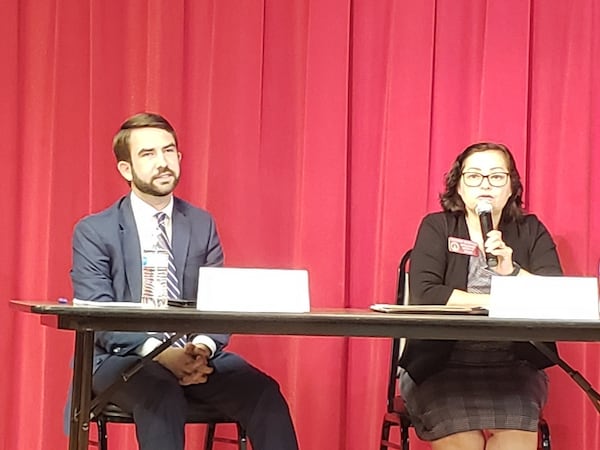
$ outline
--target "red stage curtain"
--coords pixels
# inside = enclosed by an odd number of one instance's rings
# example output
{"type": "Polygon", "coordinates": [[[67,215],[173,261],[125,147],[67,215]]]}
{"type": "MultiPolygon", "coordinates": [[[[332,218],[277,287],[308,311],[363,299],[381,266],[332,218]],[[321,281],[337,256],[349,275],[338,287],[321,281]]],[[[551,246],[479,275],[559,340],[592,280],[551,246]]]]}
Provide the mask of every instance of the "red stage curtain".
{"type": "MultiPolygon", "coordinates": [[[[600,252],[598,200],[600,164],[600,8],[594,0],[421,0],[228,0],[150,1],[7,0],[2,3],[0,98],[0,129],[5,151],[2,191],[5,199],[1,224],[0,351],[5,360],[0,381],[0,449],[67,448],[62,431],[62,407],[69,380],[73,339],[71,333],[41,327],[38,318],[14,313],[8,309],[9,298],[50,299],[72,296],[69,280],[71,230],[78,218],[108,206],[128,189],[116,172],[110,138],[127,115],[143,110],[157,111],[169,118],[180,133],[183,175],[177,194],[209,209],[217,219],[228,265],[302,267],[310,269],[312,305],[316,307],[367,307],[370,303],[394,300],[396,266],[402,253],[411,246],[421,216],[436,209],[443,176],[457,152],[477,140],[505,142],[515,154],[525,181],[527,206],[542,218],[555,237],[566,273],[573,275],[597,275],[600,252]]],[[[383,339],[235,336],[232,347],[279,380],[290,403],[302,449],[376,450],[383,408],[390,341],[383,339]]],[[[600,449],[600,427],[597,415],[583,394],[558,369],[550,369],[551,389],[547,413],[555,448],[600,449]]],[[[561,344],[563,356],[594,384],[600,386],[598,344],[561,344]]],[[[135,449],[132,427],[117,427],[110,435],[116,449],[135,449]]],[[[189,449],[203,436],[201,427],[189,428],[189,449]]],[[[425,444],[414,442],[415,450],[427,448],[425,444]]]]}

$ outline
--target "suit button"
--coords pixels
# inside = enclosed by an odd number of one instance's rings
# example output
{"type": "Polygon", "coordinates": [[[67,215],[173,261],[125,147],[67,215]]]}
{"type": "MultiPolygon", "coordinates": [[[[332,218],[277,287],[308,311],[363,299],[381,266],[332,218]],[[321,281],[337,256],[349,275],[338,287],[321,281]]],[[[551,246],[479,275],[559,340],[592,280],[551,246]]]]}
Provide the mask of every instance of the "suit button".
{"type": "Polygon", "coordinates": [[[118,353],[122,350],[121,349],[120,347],[116,347],[113,349],[113,353],[118,353]]]}

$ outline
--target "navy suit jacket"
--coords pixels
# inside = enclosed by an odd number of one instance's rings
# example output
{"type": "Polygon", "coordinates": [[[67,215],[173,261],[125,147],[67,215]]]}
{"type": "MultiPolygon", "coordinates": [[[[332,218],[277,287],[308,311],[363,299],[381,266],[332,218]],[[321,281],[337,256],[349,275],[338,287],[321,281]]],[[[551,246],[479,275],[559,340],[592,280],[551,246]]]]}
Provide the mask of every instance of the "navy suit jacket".
{"type": "MultiPolygon", "coordinates": [[[[104,211],[83,218],[75,227],[73,237],[73,261],[71,275],[75,298],[105,302],[116,301],[140,302],[142,279],[140,242],[129,196],[125,196],[104,211]]],[[[220,266],[223,262],[223,254],[213,218],[205,211],[175,197],[172,216],[172,246],[180,290],[183,299],[196,299],[199,266],[220,266]]],[[[109,355],[126,355],[131,353],[149,337],[148,333],[103,331],[96,333],[94,363],[94,372],[109,355]]],[[[228,335],[208,334],[216,343],[218,352],[228,343],[228,335]]]]}

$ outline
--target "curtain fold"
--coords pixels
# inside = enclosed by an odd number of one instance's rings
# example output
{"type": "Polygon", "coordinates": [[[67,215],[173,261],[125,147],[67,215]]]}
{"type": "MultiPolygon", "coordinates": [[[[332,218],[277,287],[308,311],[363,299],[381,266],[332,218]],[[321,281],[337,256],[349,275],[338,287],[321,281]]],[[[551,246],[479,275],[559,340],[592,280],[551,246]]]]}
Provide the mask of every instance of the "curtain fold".
{"type": "MultiPolygon", "coordinates": [[[[229,266],[309,268],[312,307],[367,307],[374,302],[394,302],[397,265],[402,254],[412,246],[419,222],[427,212],[437,210],[444,175],[457,153],[474,141],[491,140],[506,143],[514,152],[524,181],[526,206],[543,220],[554,236],[566,274],[597,276],[600,252],[598,200],[600,164],[600,7],[592,0],[490,0],[475,2],[467,0],[300,0],[56,1],[10,0],[3,4],[0,86],[0,125],[6,154],[2,182],[5,206],[0,218],[0,244],[4,251],[0,272],[0,326],[5,336],[0,345],[6,363],[0,379],[0,449],[67,448],[62,431],[62,410],[69,383],[73,334],[40,326],[39,318],[15,313],[8,308],[9,298],[54,300],[70,296],[71,231],[78,218],[106,207],[129,189],[118,174],[111,148],[111,138],[124,118],[143,109],[165,114],[178,131],[183,160],[178,195],[208,209],[215,216],[229,266]]],[[[253,336],[234,336],[231,347],[278,380],[293,412],[302,449],[377,450],[381,417],[384,411],[390,346],[389,339],[253,336]]],[[[545,410],[555,447],[592,450],[600,447],[600,426],[594,408],[566,375],[552,367],[549,403],[545,410]]],[[[600,389],[599,344],[560,343],[563,357],[600,389]]],[[[112,446],[123,449],[136,449],[132,426],[111,428],[112,446]]],[[[203,427],[189,427],[187,448],[197,448],[203,436],[203,427]]],[[[414,450],[428,448],[424,443],[413,440],[414,450]]]]}

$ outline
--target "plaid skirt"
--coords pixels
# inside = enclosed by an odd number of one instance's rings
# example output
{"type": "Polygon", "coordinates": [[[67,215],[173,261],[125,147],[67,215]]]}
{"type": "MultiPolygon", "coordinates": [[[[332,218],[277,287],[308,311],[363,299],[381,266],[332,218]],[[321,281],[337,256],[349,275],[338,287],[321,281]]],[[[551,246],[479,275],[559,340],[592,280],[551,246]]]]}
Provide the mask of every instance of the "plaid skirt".
{"type": "Polygon", "coordinates": [[[504,365],[477,366],[453,364],[417,385],[405,370],[400,373],[400,388],[418,437],[429,442],[456,433],[474,430],[497,429],[509,429],[529,431],[537,431],[540,412],[547,399],[548,380],[545,373],[522,361],[507,361],[504,365]]]}

